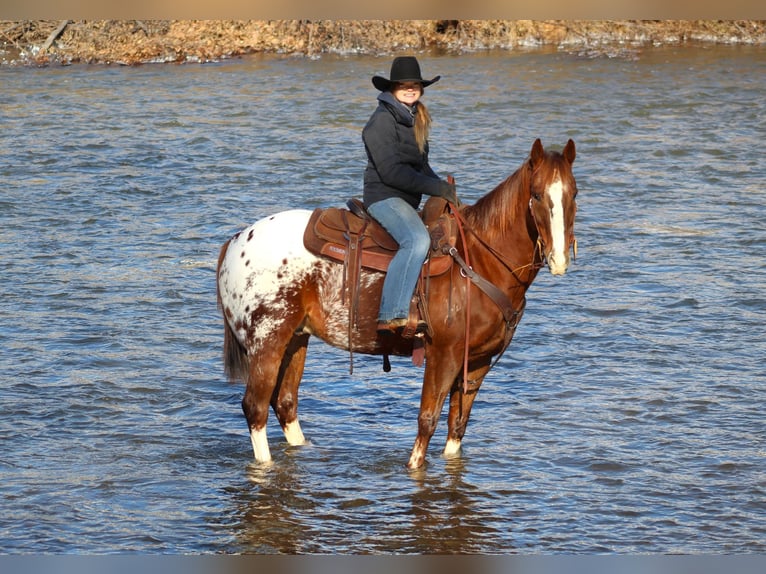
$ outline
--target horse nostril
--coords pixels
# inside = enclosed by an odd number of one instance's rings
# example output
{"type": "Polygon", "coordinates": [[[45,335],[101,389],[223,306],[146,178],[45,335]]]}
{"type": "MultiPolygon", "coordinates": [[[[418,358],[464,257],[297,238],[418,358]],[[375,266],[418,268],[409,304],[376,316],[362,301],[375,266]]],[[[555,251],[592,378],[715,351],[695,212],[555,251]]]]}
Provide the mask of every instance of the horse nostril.
{"type": "Polygon", "coordinates": [[[570,262],[569,253],[561,253],[557,254],[552,252],[547,256],[549,270],[552,274],[557,275],[564,274],[566,271],[570,262]]]}

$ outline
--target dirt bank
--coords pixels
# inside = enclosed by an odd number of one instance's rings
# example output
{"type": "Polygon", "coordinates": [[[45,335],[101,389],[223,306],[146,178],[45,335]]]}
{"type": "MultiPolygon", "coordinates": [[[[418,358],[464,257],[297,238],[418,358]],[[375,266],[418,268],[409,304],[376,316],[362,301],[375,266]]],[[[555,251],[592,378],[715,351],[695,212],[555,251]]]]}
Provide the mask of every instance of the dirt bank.
{"type": "Polygon", "coordinates": [[[40,21],[0,21],[0,65],[66,65],[75,63],[136,65],[145,63],[214,61],[251,53],[266,52],[315,56],[325,53],[364,54],[395,53],[400,51],[429,49],[454,51],[553,45],[571,49],[584,49],[609,55],[620,55],[620,50],[650,44],[682,44],[692,42],[766,44],[766,21],[485,21],[453,20],[383,21],[340,20],[324,21],[287,20],[279,21],[113,21],[40,21]]]}

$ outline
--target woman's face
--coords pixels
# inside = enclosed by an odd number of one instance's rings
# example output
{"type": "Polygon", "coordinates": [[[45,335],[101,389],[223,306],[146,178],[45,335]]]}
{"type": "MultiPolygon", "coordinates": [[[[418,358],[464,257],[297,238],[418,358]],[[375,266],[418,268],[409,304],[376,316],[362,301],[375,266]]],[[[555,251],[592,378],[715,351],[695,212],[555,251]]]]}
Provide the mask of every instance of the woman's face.
{"type": "Polygon", "coordinates": [[[423,90],[421,83],[413,81],[414,82],[403,82],[394,84],[392,92],[395,98],[399,101],[409,106],[411,106],[420,99],[423,90]]]}

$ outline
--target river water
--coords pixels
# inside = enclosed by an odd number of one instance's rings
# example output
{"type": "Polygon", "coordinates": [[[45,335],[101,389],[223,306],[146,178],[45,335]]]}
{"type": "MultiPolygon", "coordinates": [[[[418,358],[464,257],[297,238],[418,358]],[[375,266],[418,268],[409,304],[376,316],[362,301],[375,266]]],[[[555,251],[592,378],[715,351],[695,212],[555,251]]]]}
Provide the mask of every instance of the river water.
{"type": "Polygon", "coordinates": [[[0,304],[0,497],[0,553],[495,553],[766,553],[766,378],[764,374],[766,303],[766,167],[764,163],[766,47],[653,47],[612,56],[551,51],[419,55],[425,77],[443,76],[425,95],[434,117],[431,163],[438,173],[455,173],[462,200],[472,203],[521,165],[537,136],[550,148],[577,143],[579,257],[564,278],[541,273],[528,294],[527,310],[510,349],[487,379],[478,397],[459,461],[441,458],[447,421],[441,420],[423,472],[404,469],[415,434],[421,371],[400,358],[386,375],[378,357],[355,356],[355,373],[349,376],[347,353],[312,342],[301,395],[302,425],[311,445],[289,448],[272,415],[269,430],[274,466],[255,465],[240,404],[244,388],[224,380],[221,363],[222,328],[215,297],[215,265],[219,247],[231,234],[258,218],[287,208],[338,205],[360,194],[364,155],[359,133],[376,102],[370,76],[389,73],[390,58],[256,56],[213,64],[0,69],[0,265],[4,288],[0,304]]]}

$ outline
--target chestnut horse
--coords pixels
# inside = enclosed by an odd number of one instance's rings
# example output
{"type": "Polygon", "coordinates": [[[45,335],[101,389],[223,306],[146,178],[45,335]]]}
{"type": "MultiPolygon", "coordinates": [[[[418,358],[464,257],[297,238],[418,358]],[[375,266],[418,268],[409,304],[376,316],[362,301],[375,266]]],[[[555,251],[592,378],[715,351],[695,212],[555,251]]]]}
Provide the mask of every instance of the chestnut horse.
{"type": "MultiPolygon", "coordinates": [[[[462,205],[457,212],[463,227],[453,254],[456,262],[447,273],[430,278],[426,304],[431,328],[424,341],[425,365],[417,435],[407,466],[413,469],[422,466],[445,399],[449,396],[448,432],[444,456],[458,456],[474,399],[488,371],[507,346],[524,308],[525,293],[546,262],[553,276],[565,273],[570,261],[570,248],[577,249],[574,234],[576,183],[571,169],[575,156],[575,143],[569,139],[562,152],[546,151],[538,138],[522,166],[474,205],[462,205]],[[482,282],[498,293],[506,308],[480,286],[482,282]]],[[[224,366],[229,377],[247,382],[242,404],[256,461],[271,462],[266,426],[270,406],[274,410],[289,445],[303,444],[305,440],[298,419],[298,390],[302,378],[309,339],[311,334],[338,348],[371,355],[411,355],[414,340],[375,331],[384,273],[362,269],[358,315],[350,338],[348,302],[341,294],[343,279],[342,264],[308,252],[302,240],[311,210],[288,210],[262,219],[235,235],[221,248],[217,271],[218,301],[224,317],[224,366]]]]}

